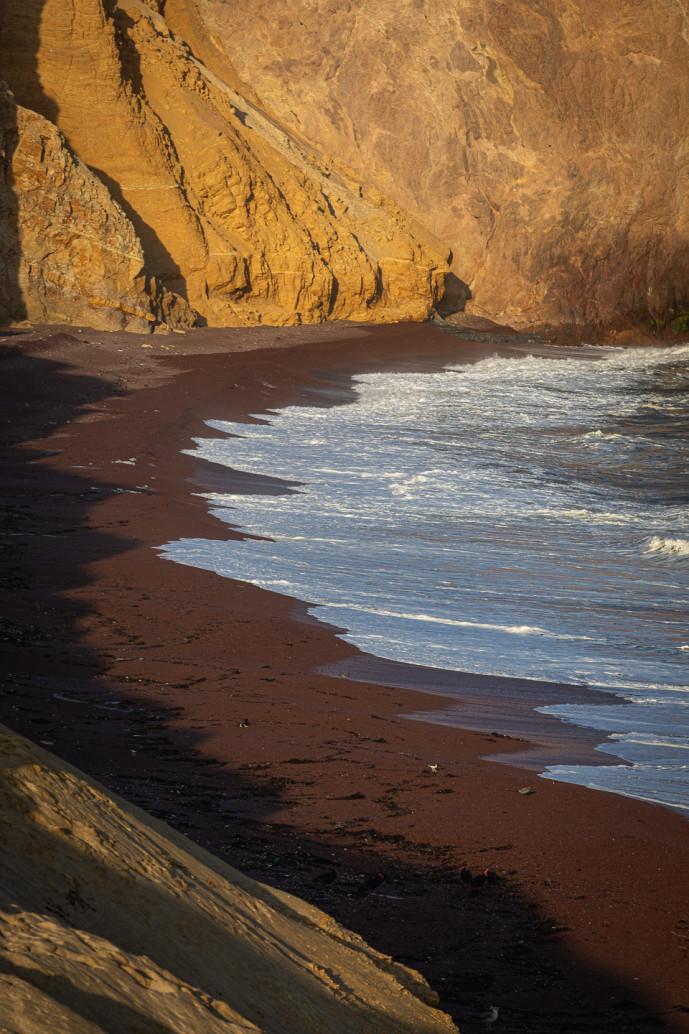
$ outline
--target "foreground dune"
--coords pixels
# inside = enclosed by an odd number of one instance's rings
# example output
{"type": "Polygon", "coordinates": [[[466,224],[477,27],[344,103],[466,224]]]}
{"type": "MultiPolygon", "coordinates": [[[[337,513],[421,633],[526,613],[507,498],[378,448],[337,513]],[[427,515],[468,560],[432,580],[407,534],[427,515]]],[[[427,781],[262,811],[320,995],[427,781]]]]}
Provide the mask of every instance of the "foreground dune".
{"type": "Polygon", "coordinates": [[[456,1032],[448,1016],[431,1007],[436,997],[418,974],[389,960],[315,908],[290,895],[252,881],[138,809],[117,798],[82,773],[0,725],[0,797],[3,819],[3,879],[0,894],[0,1019],[4,1028],[23,1034],[50,1031],[56,1034],[199,1032],[251,1031],[292,1032],[456,1032]]]}

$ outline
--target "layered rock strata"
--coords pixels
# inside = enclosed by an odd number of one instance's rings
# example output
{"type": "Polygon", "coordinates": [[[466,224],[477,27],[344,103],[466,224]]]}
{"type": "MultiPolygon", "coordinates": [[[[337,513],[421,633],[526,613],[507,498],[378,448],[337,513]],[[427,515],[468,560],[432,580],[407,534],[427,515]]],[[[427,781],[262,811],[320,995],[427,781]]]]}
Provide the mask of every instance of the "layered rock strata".
{"type": "MultiPolygon", "coordinates": [[[[620,7],[589,0],[401,0],[347,0],[258,0],[250,5],[214,0],[192,0],[241,77],[249,79],[266,107],[292,131],[317,142],[321,151],[358,169],[453,248],[455,273],[471,292],[470,311],[522,326],[549,323],[613,324],[627,318],[664,317],[689,305],[689,21],[686,4],[656,0],[635,0],[620,7]]],[[[171,22],[187,0],[167,0],[171,22]]]]}
{"type": "Polygon", "coordinates": [[[452,1021],[430,1005],[438,999],[418,974],[380,954],[317,909],[288,894],[251,881],[156,820],[111,795],[88,777],[0,726],[0,798],[3,820],[3,878],[0,890],[0,991],[2,1023],[18,1034],[99,1034],[106,1031],[183,1031],[187,1034],[234,1034],[278,1030],[287,1034],[312,1034],[328,1030],[352,1034],[457,1034],[452,1021]]]}
{"type": "Polygon", "coordinates": [[[96,325],[104,329],[144,332],[172,321],[174,325],[192,325],[194,316],[186,303],[164,291],[146,271],[142,246],[130,221],[100,180],[75,156],[56,127],[40,115],[17,105],[10,92],[0,83],[0,225],[0,322],[26,319],[41,323],[67,321],[76,325],[96,325]]]}
{"type": "MultiPolygon", "coordinates": [[[[682,4],[643,0],[612,12],[594,0],[546,0],[536,7],[527,0],[381,0],[373,6],[361,0],[259,0],[250,6],[215,0],[5,0],[0,5],[3,74],[19,105],[58,127],[68,148],[107,189],[103,210],[118,206],[135,231],[144,263],[122,294],[122,305],[154,316],[157,325],[288,323],[344,318],[372,321],[425,318],[435,305],[445,312],[463,309],[523,328],[541,325],[612,326],[640,318],[661,323],[689,308],[689,16],[682,4]],[[130,305],[143,288],[149,301],[130,305]]],[[[109,298],[110,273],[97,290],[97,261],[80,306],[51,290],[66,272],[40,282],[47,253],[69,267],[64,237],[83,232],[70,215],[51,249],[27,241],[19,258],[5,246],[2,291],[14,310],[77,321],[105,319],[96,298],[109,298]]],[[[34,203],[15,196],[27,179],[13,180],[2,214],[4,239],[19,240],[18,216],[34,203]]],[[[131,255],[129,229],[114,248],[131,255]]],[[[101,246],[114,246],[110,230],[101,246]]]]}
{"type": "MultiPolygon", "coordinates": [[[[332,164],[323,163],[236,88],[241,85],[225,58],[214,71],[198,58],[183,37],[171,31],[161,12],[164,5],[133,0],[5,0],[2,11],[3,73],[19,104],[57,125],[68,147],[107,190],[103,210],[118,211],[122,255],[141,249],[146,277],[156,285],[150,304],[160,321],[184,325],[191,313],[210,325],[313,322],[346,318],[370,321],[425,318],[442,293],[447,272],[447,249],[376,190],[364,190],[360,182],[332,164]]],[[[36,280],[44,261],[28,238],[22,245],[23,261],[32,265],[32,278],[20,277],[26,308],[35,311],[46,291],[36,280]]],[[[25,177],[13,179],[20,221],[26,206],[24,194],[40,184],[27,167],[25,177]]],[[[71,261],[59,234],[53,246],[66,266],[71,261]]],[[[197,45],[213,49],[200,22],[197,45]]],[[[72,214],[64,211],[64,235],[72,232],[72,214]]],[[[88,283],[84,285],[85,304],[96,310],[88,283]]],[[[105,238],[110,248],[117,231],[112,221],[105,238]]],[[[138,271],[128,291],[135,294],[142,275],[138,271]]],[[[51,241],[57,227],[50,221],[45,238],[51,241]]],[[[74,310],[64,305],[64,319],[74,310]]]]}

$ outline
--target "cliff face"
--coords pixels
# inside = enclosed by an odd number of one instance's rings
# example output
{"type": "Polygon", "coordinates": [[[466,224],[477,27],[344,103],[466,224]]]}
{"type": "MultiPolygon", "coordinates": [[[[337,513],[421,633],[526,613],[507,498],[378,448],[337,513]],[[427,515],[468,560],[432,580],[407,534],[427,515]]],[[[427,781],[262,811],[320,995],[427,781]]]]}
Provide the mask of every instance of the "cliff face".
{"type": "MultiPolygon", "coordinates": [[[[140,311],[176,327],[197,317],[212,324],[288,323],[341,318],[368,320],[423,319],[445,292],[444,309],[461,308],[523,327],[544,324],[608,325],[689,308],[689,19],[679,0],[632,0],[620,12],[592,0],[409,0],[284,0],[237,4],[222,0],[0,0],[2,72],[19,105],[58,127],[63,136],[34,167],[6,168],[3,237],[22,237],[21,260],[5,247],[4,310],[106,326],[140,311]],[[35,187],[62,174],[43,175],[59,149],[89,181],[88,198],[105,186],[100,204],[110,221],[103,239],[79,221],[76,179],[64,188],[76,191],[74,211],[38,230],[35,187]],[[98,257],[89,278],[80,278],[76,243],[85,233],[98,257]],[[128,256],[118,270],[97,272],[106,252],[128,256]],[[120,315],[105,312],[99,299],[115,299],[124,282],[120,315]]],[[[29,124],[9,126],[6,110],[4,135],[11,140],[29,124]]]]}
{"type": "MultiPolygon", "coordinates": [[[[214,72],[194,54],[182,36],[171,32],[157,5],[135,0],[3,0],[1,32],[3,73],[19,105],[54,123],[62,132],[60,147],[81,159],[80,174],[108,189],[100,194],[104,210],[117,213],[120,236],[114,250],[133,257],[126,299],[144,284],[158,321],[185,326],[195,313],[212,325],[313,322],[333,317],[367,320],[424,319],[439,296],[447,273],[447,250],[377,191],[365,191],[354,177],[318,160],[235,88],[241,84],[222,55],[214,72]]],[[[9,174],[18,212],[24,264],[32,267],[15,276],[28,314],[42,312],[51,287],[39,282],[44,265],[22,214],[31,206],[24,196],[40,182],[25,165],[22,175],[9,174]]],[[[83,297],[75,307],[65,298],[52,317],[79,322],[86,306],[93,326],[104,326],[99,298],[106,293],[94,283],[83,281],[83,297]]],[[[62,240],[74,230],[73,215],[65,210],[62,229],[54,219],[44,228],[45,250],[57,252],[66,269],[73,257],[62,240]]],[[[214,50],[201,21],[188,23],[198,52],[214,50]]],[[[117,230],[112,221],[98,247],[112,249],[117,230]]]]}
{"type": "MultiPolygon", "coordinates": [[[[685,4],[658,0],[634,0],[619,7],[594,0],[513,0],[378,0],[374,5],[362,0],[260,0],[250,5],[214,0],[193,0],[240,75],[249,80],[269,109],[291,129],[318,143],[322,151],[356,167],[453,248],[455,272],[473,293],[469,310],[522,325],[571,322],[613,323],[627,315],[663,314],[670,307],[689,304],[689,23],[685,4]]],[[[172,13],[181,0],[167,0],[172,13]]]]}
{"type": "Polygon", "coordinates": [[[331,1030],[349,1034],[457,1034],[449,1017],[427,1004],[438,1000],[420,975],[371,949],[363,940],[305,902],[248,879],[138,809],[119,801],[78,771],[0,725],[0,802],[3,819],[3,878],[0,893],[0,985],[2,1022],[18,1034],[98,1034],[116,1031],[183,1032],[190,1034],[258,1034],[262,1031],[308,1034],[331,1030]]]}
{"type": "Polygon", "coordinates": [[[11,95],[0,83],[0,154],[3,160],[0,182],[0,217],[4,230],[0,240],[0,320],[27,319],[37,322],[52,322],[62,314],[76,325],[96,323],[103,328],[144,332],[168,318],[191,325],[193,316],[186,303],[167,294],[146,274],[142,247],[132,225],[100,180],[71,152],[57,128],[35,112],[17,106],[11,95]]]}

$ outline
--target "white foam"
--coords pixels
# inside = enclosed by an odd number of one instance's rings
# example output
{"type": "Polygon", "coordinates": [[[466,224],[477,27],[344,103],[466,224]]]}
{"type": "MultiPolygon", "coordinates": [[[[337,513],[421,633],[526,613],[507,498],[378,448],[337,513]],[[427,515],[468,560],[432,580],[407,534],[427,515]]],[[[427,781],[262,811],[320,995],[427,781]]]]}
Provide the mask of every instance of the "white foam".
{"type": "Polygon", "coordinates": [[[607,442],[618,442],[624,439],[624,436],[618,433],[607,433],[597,428],[596,430],[585,433],[582,437],[583,444],[594,444],[606,441],[607,442]]]}
{"type": "Polygon", "coordinates": [[[664,557],[675,559],[689,559],[689,540],[681,538],[674,538],[658,536],[654,536],[648,540],[644,553],[648,555],[658,554],[664,557]]]}
{"type": "Polygon", "coordinates": [[[672,738],[664,737],[647,732],[641,732],[634,731],[626,733],[618,734],[613,734],[612,738],[625,745],[635,745],[649,747],[660,747],[675,750],[689,750],[689,739],[676,737],[672,738]]]}
{"type": "Polygon", "coordinates": [[[583,508],[551,509],[534,512],[534,516],[555,519],[569,519],[579,521],[584,521],[591,524],[607,524],[621,526],[630,526],[644,522],[642,518],[631,513],[625,513],[621,510],[617,512],[609,512],[602,510],[596,510],[583,508]]]}
{"type": "Polygon", "coordinates": [[[504,625],[447,618],[425,613],[412,613],[379,608],[371,608],[359,605],[355,608],[361,612],[411,621],[443,625],[451,627],[489,630],[519,636],[539,636],[553,639],[568,640],[576,639],[594,641],[592,637],[584,636],[575,636],[556,633],[540,627],[525,625],[504,625]]]}
{"type": "Polygon", "coordinates": [[[673,769],[669,773],[657,766],[550,766],[546,772],[539,774],[544,778],[579,784],[604,791],[612,792],[649,803],[660,804],[684,814],[689,813],[689,780],[685,772],[679,779],[673,769]]]}
{"type": "Polygon", "coordinates": [[[197,440],[192,454],[232,468],[290,482],[289,495],[206,494],[214,515],[254,537],[242,541],[169,543],[165,556],[309,601],[324,620],[347,629],[348,641],[393,659],[448,668],[599,685],[630,702],[602,711],[552,709],[558,717],[614,734],[616,750],[663,753],[674,724],[686,723],[687,682],[686,585],[682,561],[689,557],[689,516],[682,502],[682,438],[661,428],[663,414],[669,412],[667,387],[680,384],[689,346],[659,349],[582,349],[576,362],[548,356],[500,355],[445,371],[361,375],[356,382],[357,404],[326,408],[293,406],[252,423],[207,422],[215,437],[197,440]]]}

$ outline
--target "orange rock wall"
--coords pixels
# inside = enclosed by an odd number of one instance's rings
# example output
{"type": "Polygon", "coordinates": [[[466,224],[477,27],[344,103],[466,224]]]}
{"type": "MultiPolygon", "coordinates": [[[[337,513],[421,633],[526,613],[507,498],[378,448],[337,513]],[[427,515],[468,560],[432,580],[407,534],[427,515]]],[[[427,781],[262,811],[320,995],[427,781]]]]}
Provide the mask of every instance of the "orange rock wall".
{"type": "Polygon", "coordinates": [[[0,185],[0,286],[0,321],[27,319],[34,322],[63,322],[146,333],[171,318],[175,325],[194,321],[187,307],[166,294],[145,272],[143,250],[131,223],[100,180],[71,152],[58,128],[37,113],[17,106],[12,95],[0,85],[0,151],[2,158],[0,185]]]}
{"type": "MultiPolygon", "coordinates": [[[[136,0],[4,0],[0,40],[4,56],[2,72],[20,104],[58,125],[68,147],[104,186],[140,242],[146,275],[156,287],[159,318],[173,325],[186,322],[190,311],[211,325],[282,324],[340,318],[379,321],[425,318],[444,288],[448,250],[376,190],[366,190],[347,173],[321,161],[237,90],[242,84],[208,36],[202,22],[189,22],[196,50],[168,26],[157,4],[136,0]],[[195,55],[206,50],[217,57],[214,72],[195,55]]],[[[94,325],[102,325],[93,305],[94,325]]]]}
{"type": "MultiPolygon", "coordinates": [[[[242,78],[249,80],[267,108],[292,131],[318,143],[322,156],[335,157],[357,170],[452,247],[455,272],[472,292],[468,310],[524,326],[569,323],[609,324],[689,304],[689,24],[686,5],[672,0],[629,0],[622,5],[586,0],[398,0],[260,0],[248,5],[219,0],[193,0],[201,17],[242,78]]],[[[188,2],[168,0],[171,15],[188,2]]]]}

